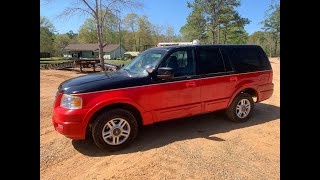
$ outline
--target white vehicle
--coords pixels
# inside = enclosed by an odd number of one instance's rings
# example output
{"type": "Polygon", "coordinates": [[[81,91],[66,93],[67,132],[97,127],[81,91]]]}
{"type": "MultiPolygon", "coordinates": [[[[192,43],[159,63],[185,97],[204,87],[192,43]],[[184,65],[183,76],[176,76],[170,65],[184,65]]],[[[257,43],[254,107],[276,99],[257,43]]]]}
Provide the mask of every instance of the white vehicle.
{"type": "Polygon", "coordinates": [[[169,46],[184,45],[199,45],[199,41],[200,40],[196,39],[191,42],[161,42],[157,44],[157,47],[169,46]]]}

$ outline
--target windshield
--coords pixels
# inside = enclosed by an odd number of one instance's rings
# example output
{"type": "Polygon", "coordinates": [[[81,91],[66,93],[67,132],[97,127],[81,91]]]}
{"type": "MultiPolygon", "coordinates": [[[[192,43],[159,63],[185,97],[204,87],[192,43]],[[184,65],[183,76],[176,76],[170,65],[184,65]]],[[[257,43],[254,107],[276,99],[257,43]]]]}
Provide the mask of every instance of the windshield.
{"type": "Polygon", "coordinates": [[[147,73],[145,67],[147,65],[151,65],[156,66],[167,51],[158,49],[155,49],[151,50],[147,50],[143,52],[138,56],[132,60],[129,64],[121,68],[130,72],[137,73],[147,73]]]}

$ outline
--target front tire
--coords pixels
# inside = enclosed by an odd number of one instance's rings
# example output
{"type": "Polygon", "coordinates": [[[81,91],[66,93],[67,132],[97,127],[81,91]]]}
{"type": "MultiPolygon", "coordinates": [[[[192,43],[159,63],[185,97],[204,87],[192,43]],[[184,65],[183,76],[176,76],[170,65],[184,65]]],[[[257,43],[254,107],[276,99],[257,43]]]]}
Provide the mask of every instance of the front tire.
{"type": "Polygon", "coordinates": [[[98,116],[93,125],[92,129],[92,133],[93,139],[95,143],[100,149],[110,151],[116,151],[124,148],[130,144],[134,140],[137,135],[138,131],[138,125],[136,119],[133,114],[129,111],[124,109],[113,109],[109,111],[103,112],[98,116]]]}
{"type": "Polygon", "coordinates": [[[226,109],[226,114],[227,116],[231,121],[240,123],[248,121],[252,115],[252,114],[254,107],[254,103],[253,99],[251,95],[246,93],[239,93],[234,99],[227,110],[226,109]]]}

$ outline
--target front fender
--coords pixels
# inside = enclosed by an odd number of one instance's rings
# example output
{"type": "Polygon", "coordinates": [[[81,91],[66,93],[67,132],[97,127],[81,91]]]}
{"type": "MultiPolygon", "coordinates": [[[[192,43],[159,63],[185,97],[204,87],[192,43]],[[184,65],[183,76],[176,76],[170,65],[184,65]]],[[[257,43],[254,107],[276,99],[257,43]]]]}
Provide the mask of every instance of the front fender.
{"type": "MultiPolygon", "coordinates": [[[[83,120],[83,123],[87,124],[91,118],[96,112],[102,108],[112,104],[121,103],[125,104],[129,104],[133,106],[139,110],[142,115],[145,111],[140,105],[136,103],[132,100],[128,98],[113,98],[115,99],[110,99],[103,101],[100,102],[95,105],[91,108],[90,109],[86,114],[83,120]]],[[[143,118],[143,116],[141,117],[143,118]]],[[[143,119],[141,120],[143,121],[143,119]]]]}

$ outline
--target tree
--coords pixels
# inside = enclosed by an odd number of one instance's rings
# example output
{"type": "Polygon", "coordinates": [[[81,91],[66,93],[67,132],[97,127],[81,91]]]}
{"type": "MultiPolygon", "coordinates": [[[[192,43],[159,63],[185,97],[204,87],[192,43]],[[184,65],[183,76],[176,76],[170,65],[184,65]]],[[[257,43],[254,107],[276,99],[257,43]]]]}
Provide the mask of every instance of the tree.
{"type": "MultiPolygon", "coordinates": [[[[220,16],[220,20],[219,21],[221,24],[218,25],[220,31],[220,26],[223,30],[223,44],[227,44],[228,43],[227,40],[228,40],[227,35],[230,34],[234,37],[234,36],[245,37],[245,41],[248,36],[248,35],[244,29],[244,27],[245,25],[250,23],[249,19],[241,17],[238,12],[236,12],[233,8],[229,7],[227,7],[222,10],[225,12],[225,13],[220,16]]],[[[218,43],[220,43],[220,33],[219,31],[218,38],[218,43]]],[[[231,43],[233,42],[228,42],[231,43]]]]}
{"type": "Polygon", "coordinates": [[[174,28],[170,25],[166,24],[163,28],[164,28],[165,34],[164,33],[165,37],[165,41],[167,42],[171,42],[175,41],[175,37],[174,28]]]}
{"type": "MultiPolygon", "coordinates": [[[[198,40],[203,41],[207,39],[208,37],[206,33],[206,22],[202,12],[200,8],[196,6],[193,9],[192,13],[187,17],[187,24],[181,27],[180,32],[182,34],[182,38],[186,41],[191,41],[195,39],[200,39],[198,40]]],[[[188,4],[189,9],[191,7],[189,3],[188,4]]]]}
{"type": "Polygon", "coordinates": [[[54,40],[55,36],[54,33],[55,29],[53,25],[47,18],[43,17],[40,16],[40,52],[46,52],[53,53],[54,51],[54,40]]]}
{"type": "Polygon", "coordinates": [[[116,14],[113,12],[118,11],[120,11],[120,9],[141,7],[143,5],[137,0],[90,0],[92,1],[86,0],[77,0],[78,3],[76,4],[72,7],[66,8],[62,13],[62,15],[67,16],[78,13],[90,15],[94,20],[94,21],[96,28],[96,34],[98,42],[99,48],[99,57],[101,65],[102,70],[104,70],[104,64],[103,51],[104,43],[103,32],[106,27],[105,28],[105,23],[107,19],[108,19],[110,14],[116,14]]]}
{"type": "Polygon", "coordinates": [[[126,28],[132,31],[133,33],[137,31],[138,26],[138,22],[137,21],[139,17],[137,14],[133,13],[128,13],[124,18],[123,22],[124,22],[126,28]]]}
{"type": "Polygon", "coordinates": [[[138,15],[134,13],[130,13],[126,15],[123,20],[125,27],[126,30],[131,31],[130,35],[127,36],[129,46],[131,46],[128,48],[133,50],[136,45],[136,34],[138,27],[138,15]]]}
{"type": "Polygon", "coordinates": [[[163,26],[159,25],[152,25],[151,30],[152,28],[152,43],[153,41],[155,45],[156,44],[160,42],[164,42],[165,40],[164,30],[165,28],[163,26]]]}
{"type": "Polygon", "coordinates": [[[55,36],[54,44],[55,50],[55,55],[61,55],[63,50],[72,40],[67,34],[59,34],[55,36]]]}
{"type": "Polygon", "coordinates": [[[248,43],[251,44],[255,44],[260,45],[269,56],[270,57],[272,57],[272,50],[274,45],[272,40],[271,35],[269,32],[258,31],[256,32],[255,32],[248,37],[248,43]]]}
{"type": "Polygon", "coordinates": [[[65,34],[71,39],[74,39],[77,35],[78,34],[74,33],[71,29],[70,31],[65,34]]]}
{"type": "Polygon", "coordinates": [[[225,35],[228,34],[229,34],[228,38],[225,37],[224,44],[247,44],[248,34],[245,30],[243,26],[231,26],[231,27],[223,31],[226,31],[225,35]]]}
{"type": "Polygon", "coordinates": [[[41,16],[40,17],[40,27],[42,27],[46,28],[52,33],[54,33],[56,31],[54,25],[49,21],[50,20],[45,17],[41,16]]]}
{"type": "MultiPolygon", "coordinates": [[[[79,29],[79,36],[78,38],[80,43],[98,43],[98,38],[96,34],[97,29],[96,28],[96,24],[94,19],[92,18],[87,18],[84,23],[84,24],[81,25],[79,29]]],[[[117,40],[116,33],[118,29],[118,23],[115,16],[112,14],[110,14],[109,17],[104,23],[105,28],[104,28],[102,33],[103,37],[103,42],[107,44],[119,42],[115,40],[117,40]]]]}
{"type": "Polygon", "coordinates": [[[277,54],[277,48],[280,38],[280,5],[278,4],[272,4],[270,5],[270,9],[271,10],[267,11],[267,16],[265,20],[263,22],[264,26],[263,28],[265,32],[269,32],[270,37],[273,42],[273,55],[276,56],[277,54]]]}
{"type": "Polygon", "coordinates": [[[227,29],[230,24],[239,23],[239,21],[247,22],[237,14],[237,12],[234,8],[240,5],[240,0],[196,0],[192,3],[188,3],[188,7],[193,9],[194,16],[190,16],[196,19],[197,16],[198,21],[194,21],[192,25],[185,27],[182,31],[188,30],[192,32],[192,27],[196,26],[197,22],[201,24],[199,27],[204,26],[194,34],[204,34],[203,31],[210,32],[211,44],[220,43],[220,29],[222,25],[227,29]]]}
{"type": "Polygon", "coordinates": [[[147,47],[154,44],[154,42],[152,40],[152,27],[153,25],[148,21],[148,17],[144,15],[138,18],[138,29],[137,33],[138,37],[138,43],[139,51],[141,51],[140,47],[141,48],[142,46],[142,50],[145,50],[146,48],[147,47]]]}
{"type": "Polygon", "coordinates": [[[79,38],[78,38],[80,43],[98,43],[98,38],[96,32],[97,31],[95,21],[93,18],[89,18],[85,20],[84,24],[81,25],[79,29],[79,38]]]}

